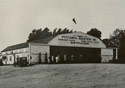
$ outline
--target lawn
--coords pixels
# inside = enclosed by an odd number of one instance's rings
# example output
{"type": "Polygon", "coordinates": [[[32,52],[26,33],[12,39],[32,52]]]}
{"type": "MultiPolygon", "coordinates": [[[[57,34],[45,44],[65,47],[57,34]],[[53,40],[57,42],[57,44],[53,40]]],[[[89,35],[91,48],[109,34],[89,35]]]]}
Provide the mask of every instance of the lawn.
{"type": "Polygon", "coordinates": [[[0,66],[0,88],[125,88],[125,64],[52,64],[48,65],[42,64],[40,65],[36,65],[28,67],[22,67],[4,66],[0,66]]]}

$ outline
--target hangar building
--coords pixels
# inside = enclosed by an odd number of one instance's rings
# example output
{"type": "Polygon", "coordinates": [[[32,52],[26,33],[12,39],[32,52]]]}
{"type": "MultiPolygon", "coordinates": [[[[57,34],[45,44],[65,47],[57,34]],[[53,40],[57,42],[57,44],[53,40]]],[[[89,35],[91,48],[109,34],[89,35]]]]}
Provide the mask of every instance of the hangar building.
{"type": "Polygon", "coordinates": [[[103,42],[99,39],[90,35],[80,32],[77,32],[73,33],[62,34],[55,36],[51,36],[37,40],[31,42],[18,44],[16,45],[10,46],[1,51],[1,53],[4,65],[5,64],[12,64],[16,61],[18,57],[26,57],[29,64],[32,64],[40,62],[41,63],[84,63],[103,62],[107,62],[113,58],[117,58],[117,49],[112,49],[114,48],[107,49],[103,42]]]}

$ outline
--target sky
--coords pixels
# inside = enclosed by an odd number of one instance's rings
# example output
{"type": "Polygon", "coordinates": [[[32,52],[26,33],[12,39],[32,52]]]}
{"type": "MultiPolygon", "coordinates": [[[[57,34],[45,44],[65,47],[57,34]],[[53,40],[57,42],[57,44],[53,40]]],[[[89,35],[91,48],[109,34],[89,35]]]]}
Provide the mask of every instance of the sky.
{"type": "Polygon", "coordinates": [[[76,26],[74,23],[74,30],[79,31],[81,31],[85,33],[91,29],[91,28],[95,28],[99,29],[102,33],[102,39],[107,38],[109,38],[109,35],[117,28],[125,28],[125,0],[0,0],[0,51],[7,47],[7,46],[14,45],[20,43],[26,42],[28,38],[29,33],[31,33],[33,29],[45,28],[46,27],[50,28],[52,30],[55,28],[67,28],[72,29],[73,27],[73,22],[72,20],[74,17],[77,23],[76,26]]]}

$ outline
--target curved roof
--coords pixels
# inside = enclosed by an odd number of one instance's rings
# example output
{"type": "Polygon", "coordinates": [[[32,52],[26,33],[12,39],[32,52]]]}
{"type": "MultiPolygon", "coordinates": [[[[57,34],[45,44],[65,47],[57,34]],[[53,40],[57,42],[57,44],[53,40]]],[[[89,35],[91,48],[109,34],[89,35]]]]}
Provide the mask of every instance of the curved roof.
{"type": "Polygon", "coordinates": [[[13,50],[23,48],[25,48],[29,46],[29,43],[37,43],[48,44],[52,46],[67,46],[78,47],[82,47],[97,48],[106,48],[105,44],[99,39],[90,35],[80,32],[76,32],[74,33],[70,33],[62,34],[55,36],[51,36],[36,40],[29,42],[27,42],[11,46],[8,47],[1,51],[2,52],[13,50]]]}
{"type": "Polygon", "coordinates": [[[81,32],[76,32],[72,33],[62,34],[56,36],[56,37],[49,42],[49,45],[58,46],[68,46],[71,47],[69,46],[74,47],[81,47],[96,48],[106,48],[105,44],[98,38],[95,37],[81,32]]]}

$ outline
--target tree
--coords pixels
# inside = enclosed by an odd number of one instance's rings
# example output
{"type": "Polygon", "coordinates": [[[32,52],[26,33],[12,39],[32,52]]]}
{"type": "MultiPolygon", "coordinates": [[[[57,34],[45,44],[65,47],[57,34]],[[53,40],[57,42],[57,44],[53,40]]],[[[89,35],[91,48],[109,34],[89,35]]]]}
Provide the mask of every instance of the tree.
{"type": "Polygon", "coordinates": [[[53,35],[56,35],[57,31],[57,29],[56,27],[53,31],[53,35]]]}
{"type": "Polygon", "coordinates": [[[125,43],[123,42],[125,42],[124,38],[125,32],[125,30],[123,30],[118,28],[114,31],[112,32],[114,33],[110,34],[110,38],[109,39],[107,38],[108,39],[103,39],[103,43],[106,45],[108,46],[106,47],[119,47],[117,48],[123,47],[121,48],[125,47],[125,43]]]}
{"type": "Polygon", "coordinates": [[[49,28],[45,27],[47,28],[44,28],[42,31],[42,28],[38,29],[33,29],[33,31],[29,34],[27,42],[33,41],[34,40],[41,39],[46,37],[53,36],[60,34],[70,33],[74,31],[71,30],[71,32],[69,29],[65,28],[66,29],[58,28],[60,29],[55,28],[52,33],[49,28]]]}
{"type": "Polygon", "coordinates": [[[101,33],[102,35],[101,31],[97,30],[99,29],[93,28],[91,30],[86,33],[90,35],[91,35],[100,39],[101,39],[101,33]]]}
{"type": "Polygon", "coordinates": [[[64,34],[68,32],[67,30],[69,29],[65,28],[62,30],[62,34],[64,34]]]}
{"type": "Polygon", "coordinates": [[[45,29],[42,31],[47,33],[51,30],[50,29],[46,27],[47,28],[43,28],[45,29]]]}
{"type": "Polygon", "coordinates": [[[125,30],[123,30],[118,28],[114,31],[113,32],[110,36],[110,42],[112,42],[115,46],[120,48],[124,42],[125,41],[122,41],[124,37],[123,38],[125,31],[125,30]]]}
{"type": "Polygon", "coordinates": [[[27,41],[31,41],[31,40],[34,40],[37,39],[37,37],[38,35],[37,35],[37,30],[36,29],[33,29],[32,33],[30,33],[27,41]],[[36,35],[37,35],[37,36],[36,35]]]}
{"type": "Polygon", "coordinates": [[[125,53],[124,55],[125,49],[125,30],[123,30],[118,28],[114,31],[113,32],[110,36],[110,42],[111,42],[119,48],[119,51],[118,56],[119,62],[125,63],[125,53]]]}
{"type": "Polygon", "coordinates": [[[120,41],[120,48],[125,49],[125,29],[123,32],[122,30],[120,41]]]}
{"type": "Polygon", "coordinates": [[[67,28],[63,28],[65,29],[59,28],[60,29],[55,28],[53,31],[53,35],[64,34],[68,33],[72,33],[73,31],[74,30],[70,30],[67,28]]]}
{"type": "Polygon", "coordinates": [[[102,42],[107,46],[105,47],[110,47],[110,43],[108,38],[103,39],[102,42]]]}
{"type": "Polygon", "coordinates": [[[62,29],[60,27],[57,32],[57,34],[62,34],[62,29]]]}
{"type": "Polygon", "coordinates": [[[70,30],[72,31],[68,31],[71,33],[73,33],[73,30],[70,30]]]}
{"type": "Polygon", "coordinates": [[[67,29],[69,28],[65,28],[62,30],[62,34],[69,33],[73,32],[74,31],[67,29]]]}
{"type": "Polygon", "coordinates": [[[41,38],[44,38],[52,35],[52,34],[49,28],[45,27],[47,28],[44,28],[44,29],[40,34],[39,40],[41,38]]]}
{"type": "Polygon", "coordinates": [[[42,38],[44,38],[52,35],[52,34],[49,29],[49,28],[46,27],[46,29],[45,27],[43,31],[42,28],[38,29],[34,29],[32,32],[31,34],[30,32],[27,42],[28,42],[42,38]]]}

